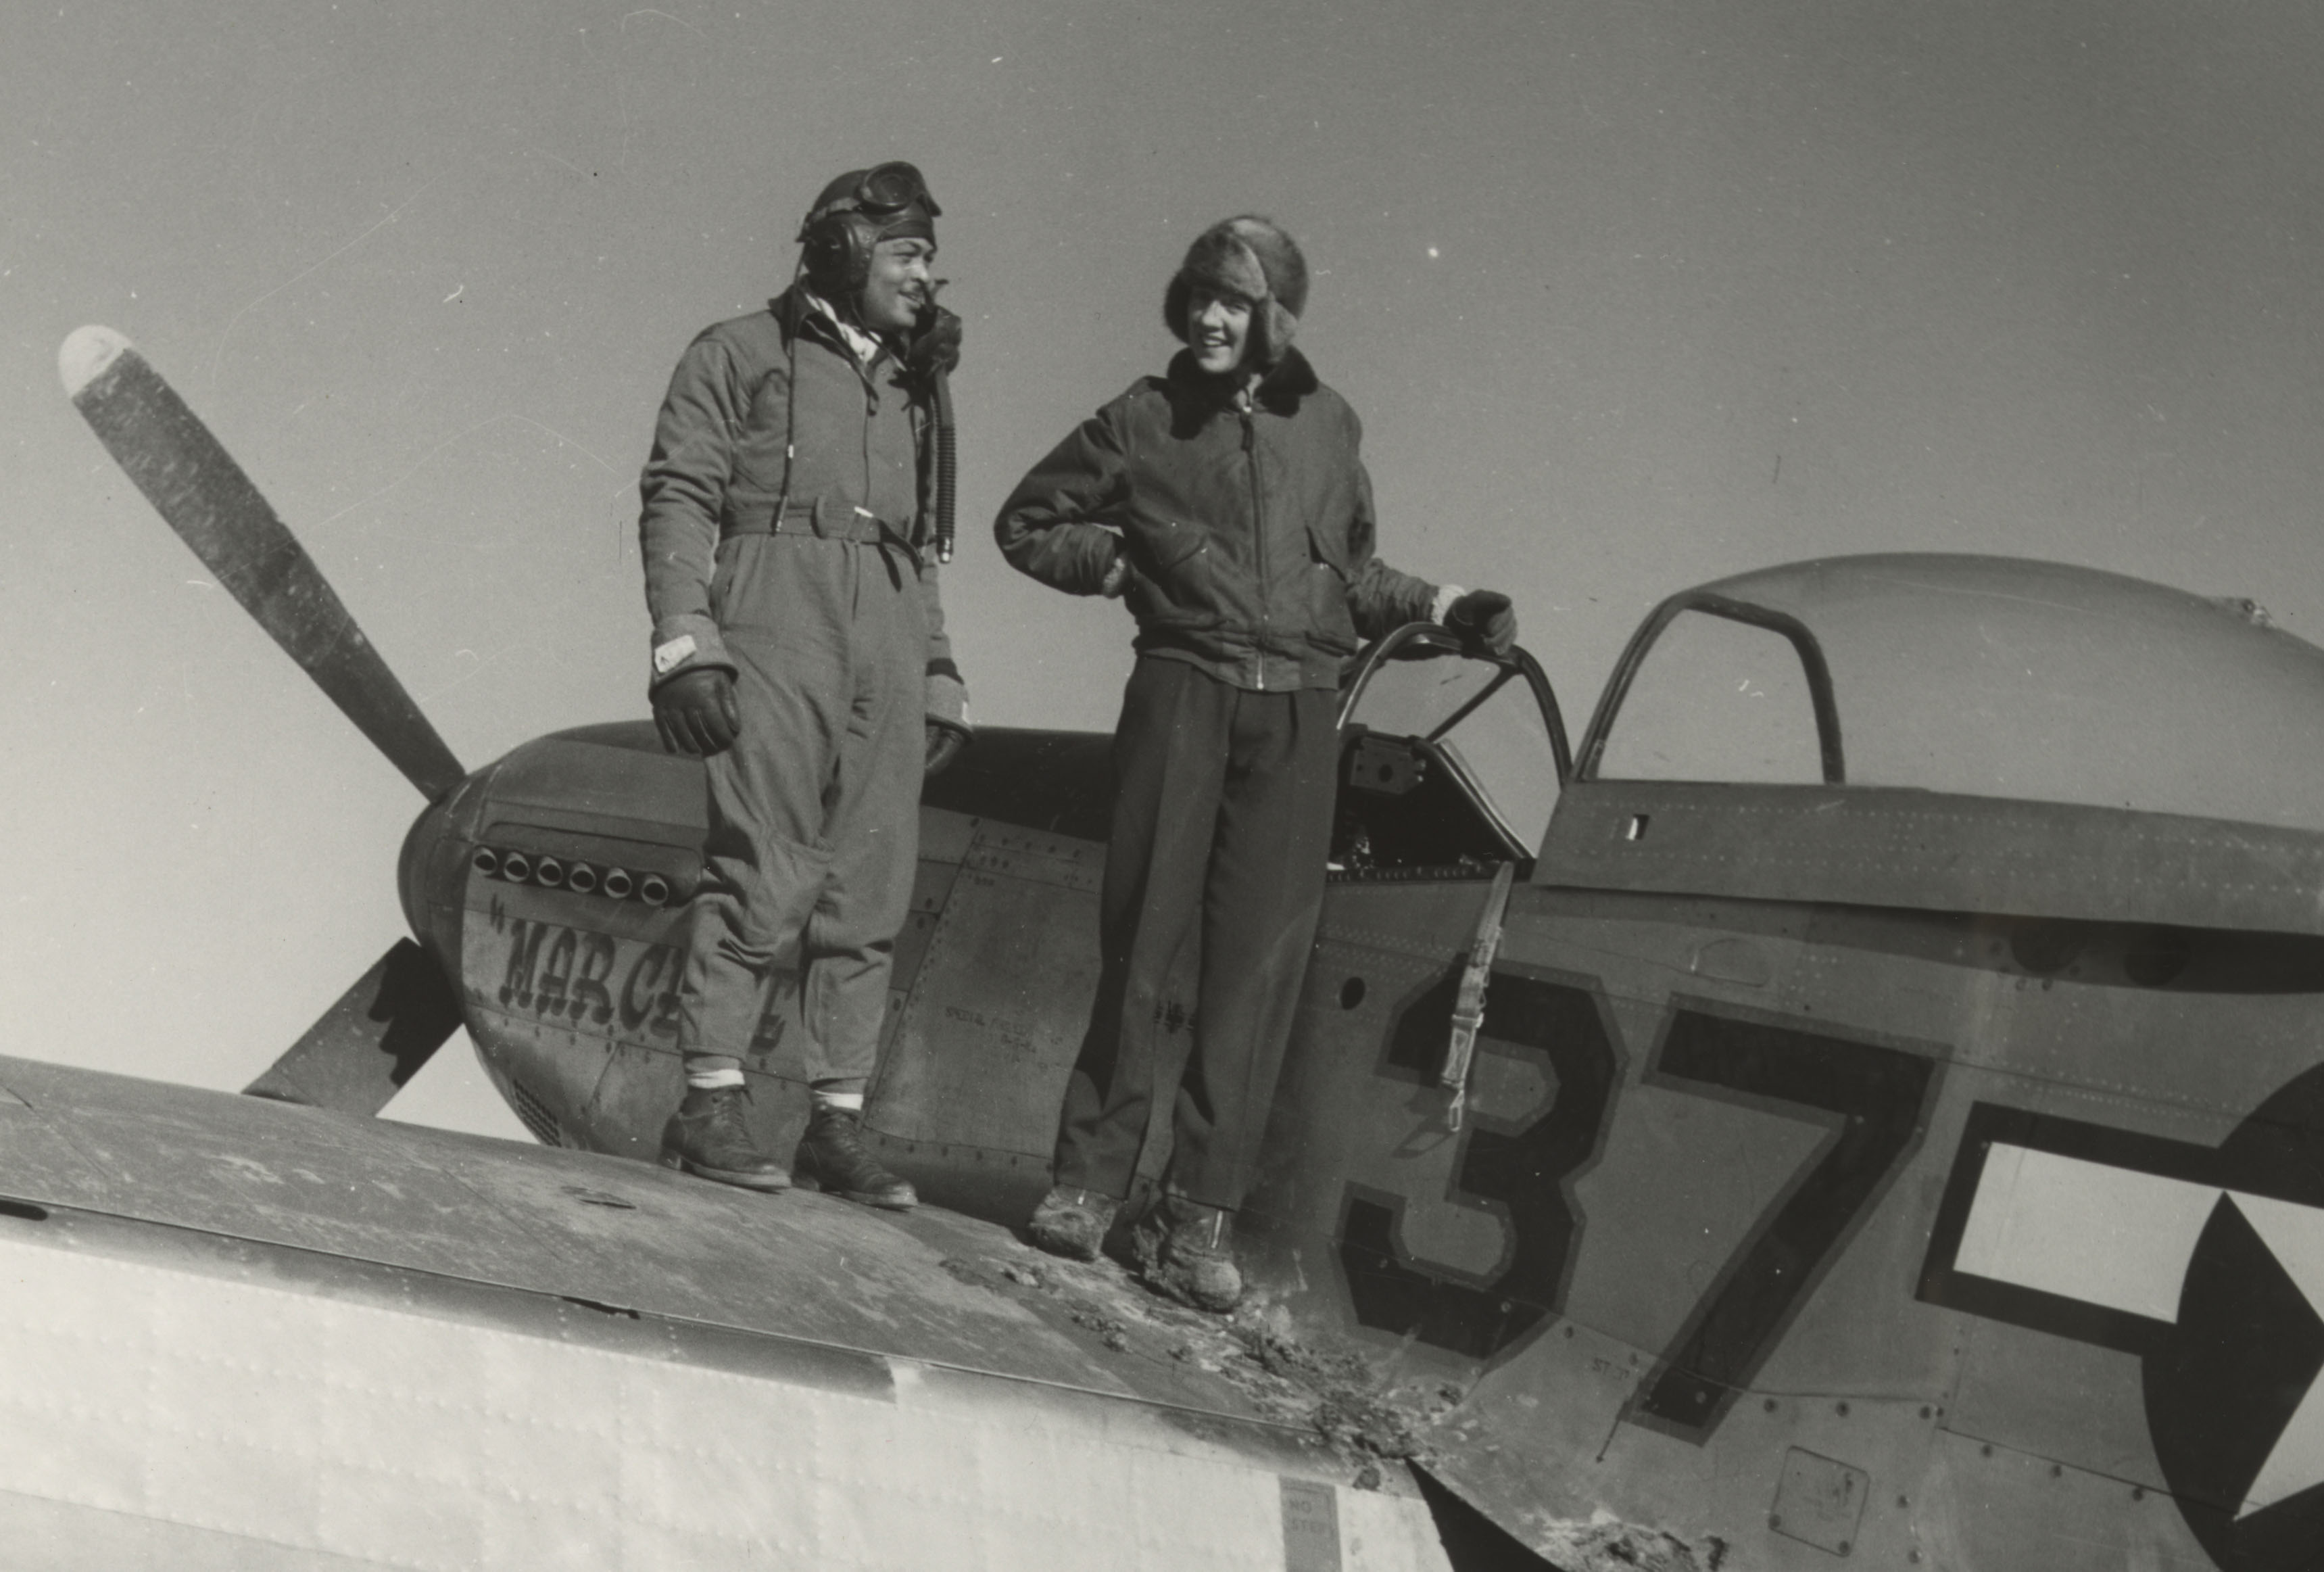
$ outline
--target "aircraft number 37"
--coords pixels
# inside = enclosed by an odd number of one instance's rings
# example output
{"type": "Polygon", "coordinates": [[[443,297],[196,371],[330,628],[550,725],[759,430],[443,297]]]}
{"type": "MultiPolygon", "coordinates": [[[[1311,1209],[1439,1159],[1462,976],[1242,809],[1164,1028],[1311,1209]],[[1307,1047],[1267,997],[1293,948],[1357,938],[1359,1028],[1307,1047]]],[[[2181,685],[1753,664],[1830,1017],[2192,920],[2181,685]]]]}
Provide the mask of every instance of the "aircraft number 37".
{"type": "MultiPolygon", "coordinates": [[[[1708,1438],[1773,1349],[1796,1310],[1918,1142],[1927,1122],[1941,1058],[1779,1021],[1738,1019],[1675,998],[1643,1080],[1647,1084],[1809,1120],[1827,1129],[1802,1172],[1776,1193],[1689,1311],[1629,1405],[1633,1419],[1697,1441],[1708,1438]]],[[[1586,1223],[1572,1201],[1572,1182],[1600,1149],[1623,1084],[1616,1032],[1594,980],[1504,965],[1491,976],[1478,1053],[1547,1063],[1554,1092],[1525,1124],[1472,1116],[1449,1199],[1499,1214],[1509,1236],[1499,1273],[1487,1281],[1413,1258],[1398,1245],[1401,1199],[1351,1181],[1342,1196],[1340,1255],[1360,1323],[1478,1359],[1489,1359],[1559,1310],[1586,1223]]],[[[1441,1052],[1450,981],[1418,996],[1397,1022],[1377,1074],[1404,1083],[1431,1077],[1441,1052]]]]}

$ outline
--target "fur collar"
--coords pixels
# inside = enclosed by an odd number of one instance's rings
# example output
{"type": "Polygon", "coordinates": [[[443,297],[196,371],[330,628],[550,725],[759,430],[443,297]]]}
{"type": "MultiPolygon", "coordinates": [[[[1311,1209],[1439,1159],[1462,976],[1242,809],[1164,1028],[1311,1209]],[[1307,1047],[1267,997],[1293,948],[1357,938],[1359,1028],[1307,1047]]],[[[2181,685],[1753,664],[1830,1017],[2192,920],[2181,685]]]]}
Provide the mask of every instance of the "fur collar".
{"type": "MultiPolygon", "coordinates": [[[[1261,378],[1253,393],[1255,402],[1281,416],[1295,413],[1300,402],[1321,386],[1306,357],[1296,347],[1288,347],[1280,361],[1261,378]]],[[[1192,352],[1183,350],[1172,358],[1165,380],[1174,395],[1215,409],[1231,405],[1240,383],[1237,378],[1209,375],[1197,368],[1192,352]]]]}

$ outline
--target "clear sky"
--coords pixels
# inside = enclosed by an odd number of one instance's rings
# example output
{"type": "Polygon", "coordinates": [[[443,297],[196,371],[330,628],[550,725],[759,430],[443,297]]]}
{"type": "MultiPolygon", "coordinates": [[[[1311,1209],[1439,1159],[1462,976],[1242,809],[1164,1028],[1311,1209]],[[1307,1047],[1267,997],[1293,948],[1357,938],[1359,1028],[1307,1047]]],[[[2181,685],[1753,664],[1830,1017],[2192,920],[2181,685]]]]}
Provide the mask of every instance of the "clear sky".
{"type": "MultiPolygon", "coordinates": [[[[230,1087],[257,1073],[401,931],[392,872],[418,798],[208,578],[105,457],[59,390],[55,349],[82,322],[123,330],[187,396],[291,523],[462,760],[475,766],[548,729],[646,713],[633,486],[669,365],[699,327],[760,304],[788,278],[798,216],[831,174],[887,157],[918,161],[943,205],[941,270],[968,328],[960,401],[963,542],[946,604],[980,720],[1107,727],[1128,666],[1126,614],[1040,590],[1000,562],[984,526],[1009,485],[1074,421],[1168,354],[1160,291],[1192,234],[1235,210],[1270,212],[1303,240],[1315,277],[1301,344],[1363,415],[1389,560],[1428,576],[1507,588],[1571,716],[1585,716],[1621,640],[1664,593],[1766,562],[1855,550],[1976,550],[2055,558],[2261,601],[2292,633],[2324,641],[2319,241],[2324,241],[2324,12],[2296,0],[2190,7],[2146,0],[1349,4],[825,3],[340,0],[0,6],[0,1011],[5,1051],[230,1087]]],[[[391,1112],[514,1133],[458,1040],[391,1112]]]]}

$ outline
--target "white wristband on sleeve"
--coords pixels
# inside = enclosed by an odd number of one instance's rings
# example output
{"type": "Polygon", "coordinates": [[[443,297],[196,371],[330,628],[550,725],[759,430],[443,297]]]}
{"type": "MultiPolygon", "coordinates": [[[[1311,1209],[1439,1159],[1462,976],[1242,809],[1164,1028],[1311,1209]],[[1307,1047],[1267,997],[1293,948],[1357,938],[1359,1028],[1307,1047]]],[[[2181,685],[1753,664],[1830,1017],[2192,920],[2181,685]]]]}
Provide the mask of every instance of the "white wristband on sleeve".
{"type": "Polygon", "coordinates": [[[1440,624],[1444,624],[1450,609],[1453,603],[1468,592],[1462,587],[1448,583],[1440,587],[1431,603],[1430,620],[1440,624]]]}
{"type": "Polygon", "coordinates": [[[655,648],[651,655],[656,676],[665,675],[696,653],[696,643],[693,634],[687,633],[668,642],[655,648]]]}

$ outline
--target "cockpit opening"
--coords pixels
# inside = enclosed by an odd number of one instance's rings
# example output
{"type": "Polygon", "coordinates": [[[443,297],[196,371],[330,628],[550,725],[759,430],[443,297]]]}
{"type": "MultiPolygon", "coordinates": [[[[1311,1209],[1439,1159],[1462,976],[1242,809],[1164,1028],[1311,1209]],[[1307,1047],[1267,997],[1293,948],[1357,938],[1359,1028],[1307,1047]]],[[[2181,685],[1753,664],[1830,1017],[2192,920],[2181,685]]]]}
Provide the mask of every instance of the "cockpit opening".
{"type": "Polygon", "coordinates": [[[1486,877],[1505,862],[1528,872],[1571,761],[1554,696],[1531,657],[1520,649],[1503,661],[1469,656],[1441,629],[1417,624],[1389,635],[1366,654],[1350,682],[1342,708],[1340,786],[1330,856],[1332,877],[1342,881],[1486,877]]]}
{"type": "Polygon", "coordinates": [[[1581,747],[1578,779],[1886,787],[2192,815],[2324,830],[2324,651],[2269,625],[2247,601],[2216,600],[2094,569],[2032,560],[1942,555],[1886,555],[1817,560],[1743,575],[1673,597],[1649,616],[1620,661],[1581,747]]]}

